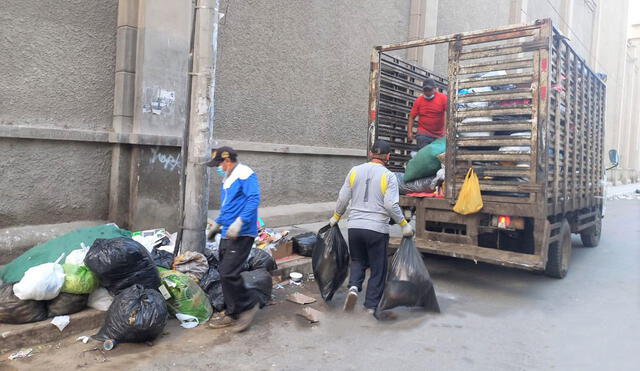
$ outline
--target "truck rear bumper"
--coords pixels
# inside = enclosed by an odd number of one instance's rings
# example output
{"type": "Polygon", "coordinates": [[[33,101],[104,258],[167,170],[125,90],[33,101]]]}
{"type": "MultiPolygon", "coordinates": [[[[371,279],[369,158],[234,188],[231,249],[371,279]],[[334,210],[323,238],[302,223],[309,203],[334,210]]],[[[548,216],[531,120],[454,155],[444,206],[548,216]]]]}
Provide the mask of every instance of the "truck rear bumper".
{"type": "MultiPolygon", "coordinates": [[[[475,262],[483,262],[498,265],[536,271],[544,269],[545,263],[542,257],[538,255],[519,253],[465,244],[450,243],[430,240],[422,238],[415,238],[417,249],[422,252],[471,260],[475,262]]],[[[401,239],[396,238],[392,238],[389,245],[393,248],[399,247],[401,239]]]]}

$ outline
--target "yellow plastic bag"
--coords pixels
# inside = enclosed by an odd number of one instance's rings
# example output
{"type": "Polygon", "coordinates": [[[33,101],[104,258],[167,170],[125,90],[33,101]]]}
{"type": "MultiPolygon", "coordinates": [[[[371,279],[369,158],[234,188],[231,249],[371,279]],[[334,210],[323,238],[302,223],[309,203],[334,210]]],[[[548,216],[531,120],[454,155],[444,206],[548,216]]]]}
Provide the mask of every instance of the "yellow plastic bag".
{"type": "Polygon", "coordinates": [[[465,178],[465,180],[461,188],[455,205],[453,209],[456,213],[466,215],[475,213],[482,209],[483,205],[478,177],[472,168],[469,168],[465,178]]]}

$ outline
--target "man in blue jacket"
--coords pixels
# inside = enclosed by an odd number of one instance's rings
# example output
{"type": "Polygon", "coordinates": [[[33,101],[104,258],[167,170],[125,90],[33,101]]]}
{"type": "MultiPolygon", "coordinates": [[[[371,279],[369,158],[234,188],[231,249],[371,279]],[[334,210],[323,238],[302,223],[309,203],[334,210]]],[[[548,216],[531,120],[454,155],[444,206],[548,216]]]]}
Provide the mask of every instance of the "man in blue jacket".
{"type": "Polygon", "coordinates": [[[223,177],[220,212],[214,223],[213,228],[215,232],[220,232],[222,237],[219,249],[220,260],[218,268],[221,278],[222,289],[226,308],[224,316],[210,323],[210,327],[219,328],[233,325],[235,333],[246,330],[250,325],[260,307],[260,300],[256,293],[246,289],[241,275],[243,263],[247,260],[257,233],[257,214],[260,201],[260,191],[257,177],[251,168],[238,162],[236,152],[233,148],[224,146],[219,148],[212,153],[212,158],[206,165],[210,167],[215,167],[218,174],[223,177]]]}

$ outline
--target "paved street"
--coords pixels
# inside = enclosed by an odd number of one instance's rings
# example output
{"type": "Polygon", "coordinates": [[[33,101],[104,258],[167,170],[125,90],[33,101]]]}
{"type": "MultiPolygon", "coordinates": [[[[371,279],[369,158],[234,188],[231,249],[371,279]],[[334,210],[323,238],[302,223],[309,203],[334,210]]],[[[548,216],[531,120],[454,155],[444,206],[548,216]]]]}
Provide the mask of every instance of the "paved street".
{"type": "Polygon", "coordinates": [[[437,315],[405,310],[400,313],[400,319],[392,323],[380,323],[361,312],[347,315],[339,311],[344,292],[329,306],[319,302],[311,305],[325,313],[318,325],[309,325],[294,315],[297,306],[282,299],[288,292],[301,291],[316,295],[313,281],[302,288],[292,287],[273,291],[277,294],[276,303],[261,312],[256,324],[249,332],[237,335],[221,330],[202,328],[187,330],[179,328],[174,320],[153,347],[140,344],[124,344],[108,353],[92,350],[97,344],[74,343],[74,339],[36,349],[33,358],[9,361],[4,356],[0,362],[0,369],[70,369],[81,368],[143,370],[214,369],[237,370],[289,370],[308,369],[367,370],[392,369],[417,370],[637,370],[640,358],[640,200],[608,200],[602,241],[598,249],[583,248],[578,238],[574,238],[574,248],[569,275],[562,281],[522,271],[459,260],[429,256],[425,260],[433,277],[443,314],[437,315]]]}

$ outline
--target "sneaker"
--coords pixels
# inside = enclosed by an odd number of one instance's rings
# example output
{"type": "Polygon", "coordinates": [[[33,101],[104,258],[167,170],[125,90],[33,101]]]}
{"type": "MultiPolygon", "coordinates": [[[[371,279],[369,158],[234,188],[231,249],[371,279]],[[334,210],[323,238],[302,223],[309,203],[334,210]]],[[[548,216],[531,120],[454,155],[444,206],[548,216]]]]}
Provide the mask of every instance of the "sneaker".
{"type": "Polygon", "coordinates": [[[350,286],[345,302],[344,307],[344,311],[349,312],[353,311],[354,307],[357,302],[358,294],[358,288],[354,286],[352,286],[351,288],[350,286]]]}
{"type": "Polygon", "coordinates": [[[214,329],[218,329],[228,327],[235,324],[236,320],[229,316],[223,315],[222,316],[215,319],[213,319],[209,322],[208,327],[214,329]]]}
{"type": "Polygon", "coordinates": [[[251,325],[256,315],[260,308],[259,304],[255,304],[252,308],[246,311],[241,313],[232,330],[232,331],[237,333],[242,332],[248,329],[251,325]]]}
{"type": "Polygon", "coordinates": [[[364,307],[363,309],[367,314],[371,314],[371,315],[375,314],[375,308],[370,308],[364,307]]]}

